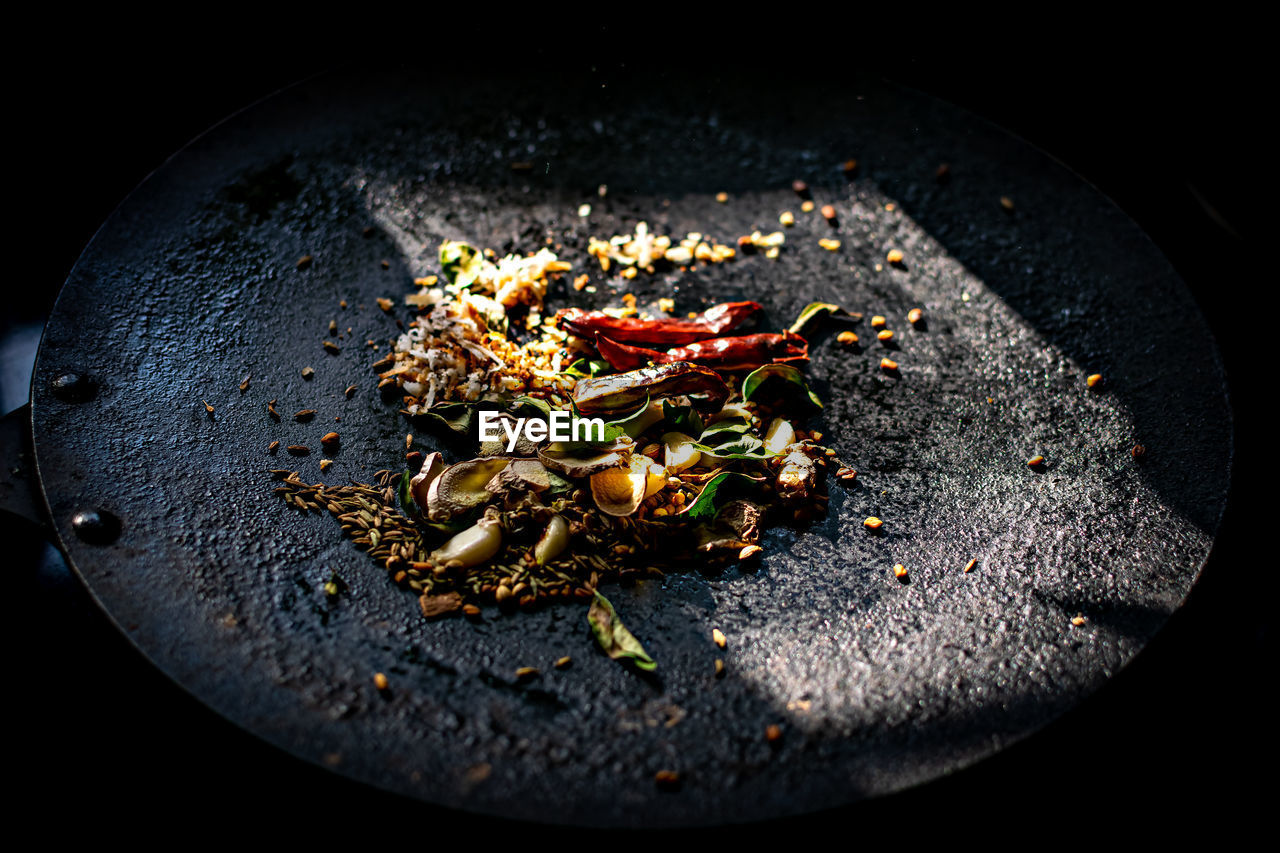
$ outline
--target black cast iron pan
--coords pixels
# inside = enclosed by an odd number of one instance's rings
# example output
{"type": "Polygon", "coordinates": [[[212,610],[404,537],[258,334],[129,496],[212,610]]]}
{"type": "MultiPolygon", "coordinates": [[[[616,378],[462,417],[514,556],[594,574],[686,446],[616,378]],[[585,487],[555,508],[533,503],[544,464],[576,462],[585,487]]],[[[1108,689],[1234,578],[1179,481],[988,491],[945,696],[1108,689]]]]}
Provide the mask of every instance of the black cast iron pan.
{"type": "Polygon", "coordinates": [[[286,750],[360,780],[444,805],[540,820],[611,825],[716,823],[798,813],[902,788],[963,766],[1038,728],[1100,685],[1142,646],[1184,598],[1211,544],[1226,494],[1231,438],[1221,371],[1202,321],[1171,268],[1127,217],[1046,157],[956,109],[887,84],[864,80],[852,91],[691,84],[679,91],[634,85],[604,99],[588,85],[395,74],[326,77],[288,91],[218,126],[164,166],[113,215],[73,271],[45,335],[33,388],[34,444],[48,506],[70,560],[114,620],[157,665],[211,707],[286,750]],[[830,227],[803,216],[777,265],[760,259],[646,283],[654,291],[674,288],[681,311],[724,298],[758,298],[779,326],[814,298],[896,318],[923,304],[930,328],[902,341],[900,379],[882,377],[875,348],[854,359],[819,337],[811,370],[828,402],[823,431],[862,471],[859,488],[834,492],[830,519],[804,532],[774,531],[761,568],[706,576],[695,572],[609,594],[661,663],[659,680],[645,682],[592,652],[581,610],[568,607],[471,623],[431,624],[322,518],[287,513],[270,492],[268,442],[313,442],[339,416],[345,445],[325,479],[359,478],[399,462],[405,425],[373,390],[364,339],[386,340],[397,330],[372,300],[402,294],[425,271],[440,237],[459,237],[503,251],[534,249],[549,237],[583,268],[585,240],[644,221],[659,229],[733,235],[773,227],[780,210],[799,207],[789,183],[798,176],[841,211],[838,254],[814,249],[830,227]],[[81,539],[71,518],[90,507],[111,513],[121,529],[81,539]],[[285,412],[315,407],[322,415],[309,427],[266,418],[270,398],[285,412]],[[337,357],[320,349],[330,318],[354,330],[337,357]],[[336,568],[353,590],[333,606],[319,588],[336,568]],[[888,520],[888,536],[866,538],[859,522],[872,513],[888,520]],[[680,792],[658,791],[654,771],[681,770],[680,792]],[[513,669],[530,664],[548,673],[534,684],[515,684],[513,669]],[[906,269],[877,268],[889,246],[905,249],[906,269]],[[1108,378],[1104,393],[1087,392],[1082,378],[1097,371],[1108,378]],[[372,672],[391,675],[389,699],[373,691],[372,672]],[[712,625],[731,637],[726,653],[708,643],[712,625]],[[54,384],[70,372],[88,379],[69,393],[54,384]],[[912,567],[909,586],[888,574],[895,561],[912,567]],[[762,737],[771,722],[786,732],[776,747],[762,737]],[[861,163],[851,182],[838,166],[852,155],[861,163]],[[564,653],[576,660],[564,674],[548,669],[564,653]],[[730,666],[725,680],[711,678],[716,655],[730,666]],[[1037,452],[1050,461],[1039,474],[1024,465],[1037,452]],[[951,181],[934,178],[940,162],[951,163],[951,181]]]}

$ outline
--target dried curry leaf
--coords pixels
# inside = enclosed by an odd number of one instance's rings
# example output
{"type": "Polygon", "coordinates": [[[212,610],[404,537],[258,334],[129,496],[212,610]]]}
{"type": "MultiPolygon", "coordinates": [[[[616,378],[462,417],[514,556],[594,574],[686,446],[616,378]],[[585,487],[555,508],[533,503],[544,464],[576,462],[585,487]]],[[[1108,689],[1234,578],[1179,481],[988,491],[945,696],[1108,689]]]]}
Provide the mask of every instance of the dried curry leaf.
{"type": "Polygon", "coordinates": [[[612,604],[599,592],[595,592],[595,597],[588,611],[588,621],[595,639],[605,653],[612,659],[629,661],[642,671],[653,671],[658,666],[645,650],[640,642],[634,637],[617,616],[612,604]]]}
{"type": "Polygon", "coordinates": [[[752,400],[766,384],[770,387],[777,386],[783,395],[789,394],[794,397],[804,400],[818,409],[822,408],[821,400],[809,387],[800,371],[786,364],[773,363],[764,365],[750,373],[743,381],[742,394],[744,401],[752,400]]]}
{"type": "Polygon", "coordinates": [[[833,314],[845,313],[839,306],[833,303],[819,302],[813,302],[804,308],[789,328],[789,332],[799,334],[810,323],[818,318],[833,314]]]}
{"type": "Polygon", "coordinates": [[[758,486],[760,481],[745,474],[727,472],[716,475],[709,481],[698,496],[684,512],[673,517],[680,520],[713,520],[721,507],[745,491],[754,491],[758,486]]]}

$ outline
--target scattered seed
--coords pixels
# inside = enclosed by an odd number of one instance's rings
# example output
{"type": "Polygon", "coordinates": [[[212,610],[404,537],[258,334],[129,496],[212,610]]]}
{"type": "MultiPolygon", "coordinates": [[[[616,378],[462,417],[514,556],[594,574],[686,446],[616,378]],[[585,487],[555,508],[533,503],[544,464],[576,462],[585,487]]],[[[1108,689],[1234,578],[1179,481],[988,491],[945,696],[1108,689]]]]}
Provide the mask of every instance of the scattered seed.
{"type": "Polygon", "coordinates": [[[374,674],[373,681],[376,689],[380,691],[386,691],[389,686],[389,682],[387,676],[380,672],[374,674]]]}
{"type": "Polygon", "coordinates": [[[885,317],[881,315],[874,315],[870,321],[871,328],[879,329],[884,327],[887,325],[887,321],[885,317]]]}
{"type": "Polygon", "coordinates": [[[246,392],[249,388],[250,384],[250,375],[246,375],[242,381],[239,386],[239,390],[242,394],[246,392]]]}
{"type": "Polygon", "coordinates": [[[1135,444],[1131,451],[1132,457],[1136,460],[1142,458],[1146,453],[1146,449],[1144,445],[1140,444],[1135,444]]]}
{"type": "Polygon", "coordinates": [[[815,208],[815,203],[811,200],[807,200],[801,203],[801,208],[802,212],[808,213],[813,211],[815,208]]]}
{"type": "Polygon", "coordinates": [[[280,441],[276,440],[270,443],[268,450],[269,453],[273,455],[277,452],[280,445],[280,441]]]}
{"type": "Polygon", "coordinates": [[[783,734],[780,726],[776,724],[770,724],[766,729],[765,734],[766,740],[770,743],[776,743],[781,740],[783,734]]]}
{"type": "Polygon", "coordinates": [[[935,171],[935,179],[940,182],[944,182],[948,180],[950,176],[950,167],[948,163],[941,163],[935,171]]]}
{"type": "Polygon", "coordinates": [[[330,466],[333,464],[333,460],[329,459],[322,459],[319,464],[321,471],[325,471],[330,466]]]}
{"type": "Polygon", "coordinates": [[[1071,624],[1076,627],[1084,625],[1087,620],[1082,614],[1078,614],[1071,619],[1071,624]]]}
{"type": "Polygon", "coordinates": [[[674,790],[678,788],[680,784],[680,774],[673,770],[660,770],[654,775],[655,783],[660,789],[667,790],[674,790]]]}
{"type": "Polygon", "coordinates": [[[329,334],[336,337],[339,333],[338,326],[336,320],[330,320],[328,327],[329,334]]]}
{"type": "Polygon", "coordinates": [[[1103,380],[1102,374],[1092,374],[1087,377],[1087,384],[1089,388],[1093,388],[1101,384],[1103,380]]]}
{"type": "Polygon", "coordinates": [[[562,670],[568,668],[572,663],[572,658],[569,656],[564,656],[555,661],[554,668],[562,670]]]}
{"type": "Polygon", "coordinates": [[[287,452],[295,456],[306,456],[310,454],[310,451],[308,447],[303,445],[291,445],[286,447],[287,452]]]}
{"type": "Polygon", "coordinates": [[[296,268],[300,270],[306,269],[312,265],[314,259],[312,255],[308,254],[301,257],[296,263],[296,268]]]}
{"type": "Polygon", "coordinates": [[[473,604],[467,604],[462,607],[463,614],[470,618],[475,618],[480,616],[482,612],[480,607],[473,604]]]}
{"type": "Polygon", "coordinates": [[[854,332],[846,330],[837,335],[837,341],[842,345],[848,347],[853,347],[858,343],[859,339],[858,337],[854,332]]]}
{"type": "Polygon", "coordinates": [[[904,253],[898,249],[891,249],[886,256],[886,260],[888,263],[897,265],[902,263],[904,259],[904,253]]]}
{"type": "Polygon", "coordinates": [[[516,680],[521,682],[530,680],[539,675],[540,671],[536,668],[527,666],[518,668],[515,672],[515,676],[516,680]]]}
{"type": "Polygon", "coordinates": [[[965,566],[963,572],[966,573],[970,573],[976,566],[978,562],[976,558],[972,558],[965,566]]]}
{"type": "Polygon", "coordinates": [[[746,561],[757,557],[763,552],[763,548],[757,545],[749,544],[741,549],[738,556],[739,560],[746,561]]]}
{"type": "Polygon", "coordinates": [[[294,416],[295,421],[300,422],[307,422],[314,418],[318,410],[308,409],[296,412],[294,416]]]}
{"type": "Polygon", "coordinates": [[[385,259],[379,262],[382,269],[386,270],[390,268],[390,261],[385,259]]]}
{"type": "Polygon", "coordinates": [[[894,336],[894,331],[887,329],[882,329],[877,334],[878,341],[887,342],[892,340],[894,336]]]}
{"type": "Polygon", "coordinates": [[[1000,199],[1000,205],[1005,211],[1012,212],[1014,209],[1014,203],[1012,199],[1007,196],[1002,196],[1000,199]]]}
{"type": "Polygon", "coordinates": [[[301,376],[306,380],[311,380],[314,375],[314,370],[309,365],[301,370],[301,376]]]}
{"type": "Polygon", "coordinates": [[[879,530],[883,525],[883,521],[877,517],[872,516],[865,519],[863,523],[864,527],[871,530],[879,530]]]}
{"type": "Polygon", "coordinates": [[[858,171],[858,160],[850,158],[843,163],[841,168],[846,177],[851,177],[858,171]]]}
{"type": "Polygon", "coordinates": [[[406,434],[404,442],[406,450],[408,450],[412,448],[414,438],[412,434],[406,434]]]}
{"type": "Polygon", "coordinates": [[[321,444],[324,446],[329,448],[337,446],[340,442],[340,435],[336,432],[330,432],[321,437],[321,444]]]}
{"type": "Polygon", "coordinates": [[[900,564],[895,564],[893,567],[894,576],[899,579],[907,577],[908,572],[904,565],[900,564]]]}
{"type": "Polygon", "coordinates": [[[839,240],[828,238],[823,238],[818,241],[819,245],[826,250],[834,252],[840,248],[841,244],[839,240]]]}
{"type": "Polygon", "coordinates": [[[919,308],[913,308],[908,312],[907,317],[908,322],[914,326],[919,324],[923,318],[923,311],[919,308]]]}
{"type": "Polygon", "coordinates": [[[1027,461],[1027,465],[1032,468],[1037,468],[1041,466],[1046,462],[1042,455],[1035,455],[1027,461]]]}
{"type": "Polygon", "coordinates": [[[724,634],[719,628],[714,628],[712,634],[712,638],[716,645],[721,648],[725,648],[726,646],[727,640],[724,634]]]}
{"type": "Polygon", "coordinates": [[[898,363],[892,359],[886,357],[881,359],[880,366],[883,371],[890,372],[897,371],[899,367],[898,363]]]}
{"type": "Polygon", "coordinates": [[[353,384],[346,388],[344,392],[345,397],[349,399],[352,397],[357,389],[357,386],[353,384]]]}
{"type": "Polygon", "coordinates": [[[796,179],[792,183],[792,190],[799,195],[805,195],[809,190],[807,183],[805,181],[796,179]]]}
{"type": "Polygon", "coordinates": [[[281,417],[275,408],[276,401],[274,399],[267,404],[267,411],[272,418],[278,422],[281,420],[281,417]]]}
{"type": "Polygon", "coordinates": [[[820,212],[823,217],[830,222],[836,220],[836,211],[833,205],[827,204],[822,207],[820,212]]]}
{"type": "Polygon", "coordinates": [[[215,412],[215,408],[205,400],[201,400],[208,415],[212,416],[215,412]]]}
{"type": "Polygon", "coordinates": [[[722,678],[725,672],[725,665],[722,659],[717,658],[715,661],[714,672],[716,678],[722,678]]]}
{"type": "Polygon", "coordinates": [[[836,477],[842,481],[847,482],[851,482],[855,480],[857,476],[857,473],[855,469],[848,467],[841,467],[836,473],[836,477]]]}
{"type": "Polygon", "coordinates": [[[794,214],[790,211],[785,211],[780,214],[779,219],[780,224],[786,227],[794,226],[795,220],[794,214]]]}
{"type": "Polygon", "coordinates": [[[532,162],[528,161],[515,161],[517,162],[512,162],[510,167],[512,171],[519,172],[528,172],[533,170],[534,166],[532,162]]]}
{"type": "Polygon", "coordinates": [[[331,354],[337,354],[341,351],[337,344],[327,340],[324,340],[323,345],[324,349],[331,354]]]}
{"type": "Polygon", "coordinates": [[[722,191],[716,194],[715,199],[719,203],[725,203],[728,201],[729,197],[727,193],[722,191]]]}

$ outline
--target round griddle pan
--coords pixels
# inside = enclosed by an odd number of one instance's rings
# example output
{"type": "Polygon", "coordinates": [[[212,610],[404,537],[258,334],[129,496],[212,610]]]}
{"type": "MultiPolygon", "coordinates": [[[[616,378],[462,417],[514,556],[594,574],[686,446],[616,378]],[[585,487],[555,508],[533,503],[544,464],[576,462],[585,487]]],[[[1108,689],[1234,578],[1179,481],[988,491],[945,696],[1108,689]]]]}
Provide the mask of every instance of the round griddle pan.
{"type": "Polygon", "coordinates": [[[710,824],[797,814],[901,789],[968,765],[1046,724],[1099,686],[1134,656],[1184,599],[1208,553],[1226,501],[1231,453],[1230,413],[1213,341],[1182,282],[1137,227],[1096,191],[1036,150],[951,106],[878,80],[847,88],[694,82],[678,90],[622,81],[607,97],[580,80],[468,79],[401,71],[321,76],[230,118],[167,162],[110,217],[73,270],[45,332],[33,385],[33,437],[42,487],[66,555],[104,609],[155,665],[217,712],[289,752],[354,779],[441,805],[532,820],[609,826],[710,824]],[[324,517],[289,510],[272,494],[268,468],[296,467],[307,481],[342,482],[403,465],[403,434],[432,447],[377,391],[369,366],[410,315],[378,310],[377,297],[399,298],[435,267],[435,248],[444,237],[513,252],[551,243],[598,287],[594,295],[553,287],[550,304],[611,304],[629,290],[645,302],[673,295],[679,313],[731,298],[760,300],[773,328],[785,327],[805,303],[824,299],[898,324],[898,376],[882,373],[878,344],[853,353],[836,346],[833,328],[814,336],[810,376],[827,405],[816,427],[860,472],[855,488],[833,487],[829,516],[805,529],[774,528],[760,564],[603,590],[660,664],[644,678],[595,652],[580,605],[433,623],[324,517]],[[730,264],[627,281],[603,276],[586,255],[587,238],[625,232],[641,220],[663,233],[703,232],[725,241],[776,225],[784,208],[799,218],[778,261],[745,256],[730,264]],[[268,455],[269,443],[312,445],[333,428],[344,438],[324,475],[319,459],[268,455]],[[840,212],[837,226],[799,210],[795,178],[840,212]],[[323,349],[330,319],[345,331],[337,355],[323,349]],[[334,602],[321,587],[336,571],[350,589],[334,602]],[[882,536],[867,535],[860,522],[871,514],[887,521],[882,536]],[[678,791],[653,784],[662,769],[681,773],[678,791]],[[900,318],[918,305],[928,324],[914,331],[900,318]],[[906,253],[902,267],[883,262],[890,247],[906,253]],[[520,666],[540,667],[539,679],[517,681],[520,666]],[[287,416],[305,408],[320,414],[305,425],[287,416]],[[387,694],[373,688],[373,672],[390,676],[387,694]],[[710,641],[713,626],[729,637],[724,651],[710,641]],[[823,236],[842,241],[836,253],[817,248],[823,236]]]}

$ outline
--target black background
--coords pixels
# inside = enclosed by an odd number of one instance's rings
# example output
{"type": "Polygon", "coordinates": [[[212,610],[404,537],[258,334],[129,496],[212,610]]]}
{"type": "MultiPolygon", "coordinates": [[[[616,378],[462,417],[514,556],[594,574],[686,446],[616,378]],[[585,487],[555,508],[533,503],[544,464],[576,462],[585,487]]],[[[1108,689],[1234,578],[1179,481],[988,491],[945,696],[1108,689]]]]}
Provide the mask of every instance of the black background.
{"type": "MultiPolygon", "coordinates": [[[[807,837],[818,830],[853,844],[932,837],[981,843],[1049,833],[1055,841],[1093,844],[1123,828],[1147,840],[1192,823],[1229,836],[1261,823],[1261,803],[1273,789],[1271,713],[1263,692],[1275,668],[1262,658],[1272,622],[1265,590],[1276,559],[1268,536],[1256,537],[1248,482],[1264,467],[1259,425],[1270,382],[1255,383],[1258,337],[1267,320],[1262,297],[1275,278],[1263,265],[1260,209],[1271,194],[1275,167],[1264,153],[1262,125],[1275,106],[1261,85],[1264,62],[1236,41],[1200,33],[1157,48],[1123,39],[1108,43],[959,42],[941,51],[890,38],[875,50],[821,51],[804,39],[773,36],[766,49],[733,51],[693,44],[677,58],[620,49],[617,30],[602,29],[568,48],[523,50],[480,61],[464,48],[389,46],[380,61],[475,62],[477,67],[552,67],[601,76],[672,71],[675,62],[716,68],[726,75],[838,76],[850,67],[895,79],[969,108],[1047,151],[1105,192],[1153,237],[1186,279],[1216,334],[1228,371],[1237,427],[1235,487],[1218,544],[1188,603],[1134,663],[1084,704],[1046,730],[967,771],[909,792],[835,812],[763,827],[717,831],[714,843],[807,837]]],[[[17,631],[9,731],[16,748],[7,775],[22,788],[16,815],[117,835],[166,826],[198,835],[215,826],[229,840],[246,838],[265,826],[325,833],[347,829],[374,839],[407,832],[425,839],[458,828],[474,839],[542,836],[550,831],[455,815],[367,790],[280,754],[216,717],[154,671],[110,625],[30,529],[5,517],[1,531],[22,592],[8,601],[17,631]]],[[[84,62],[71,49],[25,78],[13,102],[12,137],[23,154],[10,168],[11,204],[19,217],[9,243],[22,277],[7,284],[1,332],[44,316],[77,255],[118,202],[169,155],[219,119],[282,86],[344,63],[312,43],[289,39],[227,51],[181,47],[98,50],[84,62]]]]}

